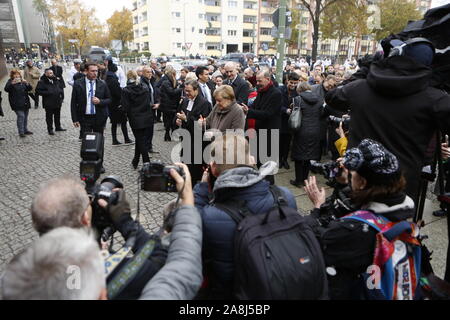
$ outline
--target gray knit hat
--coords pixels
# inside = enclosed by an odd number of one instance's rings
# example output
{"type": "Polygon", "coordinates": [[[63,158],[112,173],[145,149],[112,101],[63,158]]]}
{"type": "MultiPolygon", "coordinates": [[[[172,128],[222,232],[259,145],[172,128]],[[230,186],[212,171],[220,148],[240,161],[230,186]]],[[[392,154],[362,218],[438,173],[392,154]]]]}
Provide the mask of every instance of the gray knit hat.
{"type": "Polygon", "coordinates": [[[400,166],[397,157],[389,151],[381,144],[371,139],[364,139],[358,146],[358,147],[347,150],[344,157],[344,166],[349,170],[355,171],[368,180],[369,184],[379,185],[386,184],[386,183],[400,178],[400,166]]]}

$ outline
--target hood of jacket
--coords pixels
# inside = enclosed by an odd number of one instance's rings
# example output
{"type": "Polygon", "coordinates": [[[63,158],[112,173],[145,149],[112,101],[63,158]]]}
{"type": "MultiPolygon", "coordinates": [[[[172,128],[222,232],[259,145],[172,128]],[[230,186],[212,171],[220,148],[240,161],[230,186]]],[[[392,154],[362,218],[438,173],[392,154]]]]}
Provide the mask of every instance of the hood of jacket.
{"type": "Polygon", "coordinates": [[[265,164],[258,170],[254,168],[250,167],[239,167],[227,170],[222,173],[217,179],[214,186],[213,192],[216,194],[220,191],[223,191],[224,189],[237,188],[246,188],[252,186],[265,179],[266,176],[274,174],[277,167],[276,162],[270,161],[265,164]]]}
{"type": "Polygon", "coordinates": [[[416,62],[411,58],[404,56],[395,56],[372,63],[367,79],[367,82],[372,89],[384,96],[401,97],[410,95],[424,90],[429,86],[432,75],[432,70],[428,67],[416,62]]]}
{"type": "Polygon", "coordinates": [[[301,93],[300,92],[300,97],[308,103],[308,104],[313,105],[319,102],[319,97],[311,91],[309,90],[301,93]]]}
{"type": "Polygon", "coordinates": [[[391,197],[386,199],[382,202],[372,202],[362,208],[364,210],[369,210],[374,212],[379,215],[383,216],[389,220],[395,222],[405,220],[413,217],[415,213],[415,205],[413,200],[405,194],[402,193],[391,197]]]}
{"type": "Polygon", "coordinates": [[[147,92],[148,92],[148,90],[143,84],[139,83],[128,83],[128,85],[123,89],[129,92],[133,97],[141,95],[147,92]]]}

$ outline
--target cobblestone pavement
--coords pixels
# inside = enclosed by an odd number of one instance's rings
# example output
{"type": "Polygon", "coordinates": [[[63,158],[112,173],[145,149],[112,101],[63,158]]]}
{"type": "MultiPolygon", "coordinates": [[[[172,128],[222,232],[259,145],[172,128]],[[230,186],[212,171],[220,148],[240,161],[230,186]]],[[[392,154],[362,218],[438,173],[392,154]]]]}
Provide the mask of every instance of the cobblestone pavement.
{"type": "MultiPolygon", "coordinates": [[[[41,183],[55,177],[66,175],[79,177],[80,145],[78,141],[79,130],[72,127],[69,104],[71,95],[71,86],[65,91],[66,97],[62,110],[62,125],[68,132],[57,132],[55,136],[48,136],[45,121],[45,113],[41,105],[39,109],[30,109],[29,128],[35,135],[19,138],[16,126],[16,115],[11,111],[8,101],[8,95],[4,91],[2,106],[6,116],[0,119],[0,136],[7,139],[0,144],[0,273],[13,256],[30,244],[37,237],[37,233],[33,230],[29,210],[32,199],[41,183]]],[[[106,175],[118,175],[124,184],[134,213],[136,207],[138,190],[137,181],[138,173],[132,169],[131,162],[134,152],[134,146],[126,146],[112,147],[109,122],[105,134],[105,161],[106,175]]],[[[442,276],[444,270],[447,241],[445,220],[439,220],[431,217],[431,211],[436,209],[436,204],[428,201],[425,215],[431,224],[424,229],[430,236],[429,247],[435,251],[433,263],[437,273],[442,276]]],[[[162,222],[162,206],[174,198],[175,194],[140,192],[141,209],[140,222],[149,231],[157,231],[162,222]]],[[[302,189],[290,187],[289,181],[293,176],[292,168],[291,171],[281,170],[276,179],[277,184],[288,186],[296,196],[299,207],[304,210],[312,209],[302,189]]],[[[170,153],[175,143],[163,142],[162,124],[157,124],[155,128],[154,149],[161,153],[154,157],[170,164],[170,153]]],[[[0,82],[0,90],[3,91],[6,79],[0,82]]],[[[118,138],[123,142],[122,132],[118,128],[118,138]]]]}

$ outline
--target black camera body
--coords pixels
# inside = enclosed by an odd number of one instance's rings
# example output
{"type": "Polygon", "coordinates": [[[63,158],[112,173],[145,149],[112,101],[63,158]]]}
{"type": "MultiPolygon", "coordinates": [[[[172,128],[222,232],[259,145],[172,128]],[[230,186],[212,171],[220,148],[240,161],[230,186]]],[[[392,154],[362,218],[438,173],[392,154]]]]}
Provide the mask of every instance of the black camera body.
{"type": "Polygon", "coordinates": [[[322,175],[327,181],[327,185],[331,187],[334,187],[336,183],[336,177],[340,176],[342,173],[342,169],[339,164],[338,162],[332,161],[324,163],[316,162],[318,161],[311,160],[310,162],[311,166],[311,170],[313,173],[322,175]]]}
{"type": "Polygon", "coordinates": [[[149,163],[144,165],[140,172],[141,178],[141,189],[145,191],[152,192],[177,192],[176,183],[170,175],[170,170],[173,169],[179,173],[182,177],[186,176],[182,168],[175,166],[165,166],[162,162],[158,161],[153,161],[149,163]]]}
{"type": "Polygon", "coordinates": [[[329,122],[332,123],[336,124],[338,127],[341,122],[342,122],[343,129],[346,131],[348,131],[349,130],[351,118],[350,117],[346,117],[340,118],[342,117],[337,117],[330,115],[328,119],[329,122]]]}

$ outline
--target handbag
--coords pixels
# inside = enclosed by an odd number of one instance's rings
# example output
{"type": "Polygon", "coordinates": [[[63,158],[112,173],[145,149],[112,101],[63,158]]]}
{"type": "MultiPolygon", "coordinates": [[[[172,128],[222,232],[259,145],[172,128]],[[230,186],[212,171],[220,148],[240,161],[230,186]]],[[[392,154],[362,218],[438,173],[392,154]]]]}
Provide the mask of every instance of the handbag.
{"type": "Polygon", "coordinates": [[[288,126],[291,131],[295,132],[300,130],[302,122],[302,114],[300,105],[301,103],[301,97],[297,96],[299,97],[294,98],[294,106],[293,111],[292,111],[288,121],[288,126]]]}

